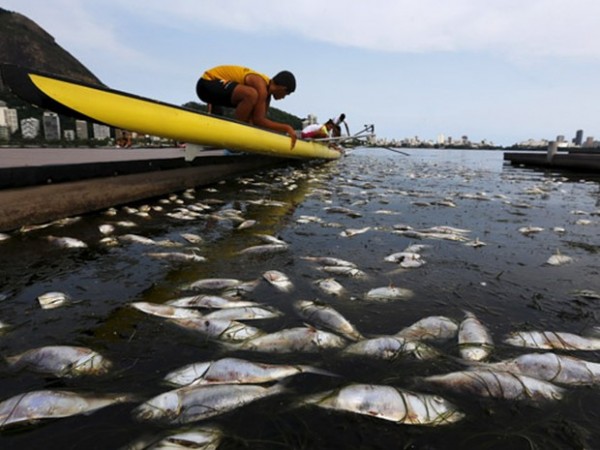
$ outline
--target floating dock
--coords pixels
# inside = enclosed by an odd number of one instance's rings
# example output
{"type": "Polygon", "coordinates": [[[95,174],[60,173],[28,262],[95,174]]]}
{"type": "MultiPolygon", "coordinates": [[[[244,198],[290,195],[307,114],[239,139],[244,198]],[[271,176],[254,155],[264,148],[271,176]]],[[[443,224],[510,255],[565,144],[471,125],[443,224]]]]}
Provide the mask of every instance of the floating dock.
{"type": "Polygon", "coordinates": [[[111,207],[182,191],[186,189],[209,184],[231,177],[261,169],[295,162],[289,159],[245,154],[229,156],[222,150],[203,151],[192,161],[186,161],[184,149],[178,148],[149,149],[33,148],[0,148],[0,231],[11,231],[26,225],[40,224],[63,218],[102,210],[111,207]]]}
{"type": "Polygon", "coordinates": [[[548,151],[524,152],[526,151],[508,152],[504,152],[504,159],[514,165],[522,165],[536,167],[548,168],[600,174],[600,152],[580,151],[558,152],[548,149],[548,151]]]}

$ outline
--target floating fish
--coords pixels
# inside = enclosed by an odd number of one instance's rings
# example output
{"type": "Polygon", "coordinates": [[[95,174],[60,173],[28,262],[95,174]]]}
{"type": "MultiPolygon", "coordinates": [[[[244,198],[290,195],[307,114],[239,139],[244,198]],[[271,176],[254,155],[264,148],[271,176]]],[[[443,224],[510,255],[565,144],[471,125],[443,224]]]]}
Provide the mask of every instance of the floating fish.
{"type": "Polygon", "coordinates": [[[418,321],[398,332],[395,336],[402,337],[407,339],[422,340],[439,340],[452,339],[457,335],[458,329],[458,324],[454,320],[444,316],[429,316],[418,321]]]}
{"type": "Polygon", "coordinates": [[[409,289],[390,286],[382,287],[376,288],[369,290],[366,294],[366,299],[369,300],[381,301],[402,300],[408,300],[414,296],[414,292],[409,289]]]}
{"type": "Polygon", "coordinates": [[[323,331],[310,327],[297,327],[279,331],[254,338],[237,345],[238,349],[275,353],[304,352],[316,352],[328,349],[338,349],[346,346],[346,340],[341,337],[329,332],[323,331]]]}
{"type": "Polygon", "coordinates": [[[193,253],[173,252],[151,252],[145,254],[151,258],[170,261],[181,262],[203,262],[207,261],[207,258],[193,253]]]}
{"type": "Polygon", "coordinates": [[[54,244],[62,248],[87,248],[88,246],[86,243],[78,239],[69,237],[65,237],[47,236],[47,239],[54,244]]]}
{"type": "Polygon", "coordinates": [[[357,235],[362,234],[370,230],[372,228],[369,226],[359,229],[348,228],[340,233],[340,236],[345,237],[352,237],[357,235]]]}
{"type": "Polygon", "coordinates": [[[203,243],[204,239],[200,236],[196,234],[190,233],[181,233],[180,236],[190,243],[195,244],[203,243]]]}
{"type": "Polygon", "coordinates": [[[534,353],[530,354],[524,354],[512,359],[483,365],[486,370],[502,371],[524,375],[555,383],[570,385],[592,385],[600,383],[600,363],[596,363],[587,361],[573,357],[551,353],[534,353]]]}
{"type": "Polygon", "coordinates": [[[504,342],[514,346],[539,349],[553,350],[600,350],[600,338],[582,336],[565,332],[541,331],[517,331],[509,334],[504,342]]]}
{"type": "Polygon", "coordinates": [[[462,419],[465,415],[460,412],[449,402],[438,396],[410,392],[390,386],[367,384],[353,384],[338,389],[308,396],[301,400],[301,404],[318,406],[323,408],[360,414],[387,420],[401,424],[436,426],[454,423],[462,419]]]}
{"type": "Polygon", "coordinates": [[[471,361],[480,361],[488,357],[493,348],[493,340],[487,328],[479,321],[475,315],[467,311],[465,319],[460,324],[458,331],[458,338],[459,352],[462,358],[471,361]]]}
{"type": "Polygon", "coordinates": [[[182,432],[156,438],[143,438],[132,443],[123,448],[122,450],[183,450],[187,449],[208,450],[217,450],[223,438],[223,433],[219,428],[212,426],[197,427],[189,431],[182,432]]]}
{"type": "Polygon", "coordinates": [[[115,229],[115,228],[113,225],[109,224],[103,224],[98,227],[101,234],[105,235],[109,235],[113,233],[115,229]]]}
{"type": "Polygon", "coordinates": [[[323,209],[329,213],[335,213],[344,214],[350,217],[355,218],[362,217],[362,214],[360,212],[343,207],[336,206],[332,207],[326,207],[323,209]]]}
{"type": "Polygon", "coordinates": [[[65,378],[74,377],[82,375],[99,375],[107,373],[113,364],[100,354],[86,347],[66,346],[45,346],[38,348],[32,349],[17,355],[6,357],[6,361],[12,370],[20,370],[24,369],[65,378]]]}
{"type": "Polygon", "coordinates": [[[416,268],[420,267],[425,264],[425,260],[421,257],[420,253],[403,251],[395,253],[389,255],[384,258],[384,261],[389,262],[398,263],[401,267],[406,268],[416,268]]]}
{"type": "Polygon", "coordinates": [[[355,278],[366,278],[369,276],[365,272],[359,269],[354,267],[344,266],[334,265],[336,266],[323,266],[319,268],[322,270],[330,274],[337,275],[345,276],[355,278]]]}
{"type": "Polygon", "coordinates": [[[177,319],[200,318],[204,317],[199,312],[193,309],[177,307],[176,306],[145,302],[134,302],[130,304],[134,308],[147,314],[159,317],[171,319],[177,319]]]}
{"type": "Polygon", "coordinates": [[[286,242],[274,236],[267,234],[262,234],[257,233],[253,235],[257,237],[266,244],[287,245],[288,245],[286,242]]]}
{"type": "Polygon", "coordinates": [[[332,307],[317,301],[304,300],[300,300],[294,303],[294,307],[300,316],[312,324],[318,326],[322,326],[331,330],[351,340],[356,341],[364,338],[362,335],[348,320],[332,307]]]}
{"type": "Polygon", "coordinates": [[[287,251],[289,248],[289,244],[262,244],[264,245],[259,245],[248,247],[238,252],[238,255],[261,255],[279,253],[287,251]]]}
{"type": "Polygon", "coordinates": [[[292,291],[294,287],[293,283],[290,281],[289,277],[282,272],[275,270],[270,270],[263,273],[263,278],[267,281],[278,290],[282,292],[288,293],[292,291]]]}
{"type": "Polygon", "coordinates": [[[139,421],[148,421],[172,424],[184,424],[201,420],[216,416],[238,408],[257,400],[284,392],[285,388],[280,383],[267,387],[252,384],[236,385],[226,384],[228,385],[201,385],[187,386],[160,394],[135,408],[132,415],[139,421]]]}
{"type": "Polygon", "coordinates": [[[183,289],[196,290],[221,290],[236,287],[243,283],[241,280],[229,278],[204,278],[183,286],[183,289]]]}
{"type": "Polygon", "coordinates": [[[203,317],[199,318],[169,319],[171,323],[185,329],[200,333],[210,338],[221,340],[221,341],[234,342],[244,341],[264,335],[265,332],[257,328],[235,321],[229,320],[209,319],[203,317]]]}
{"type": "Polygon", "coordinates": [[[238,321],[255,320],[269,319],[282,316],[283,313],[272,308],[268,308],[263,306],[247,306],[243,307],[222,308],[203,316],[207,319],[230,320],[238,321]]]}
{"type": "Polygon", "coordinates": [[[315,262],[324,266],[339,266],[355,268],[358,266],[355,263],[341,259],[332,257],[321,257],[305,256],[300,259],[315,262]]]}
{"type": "Polygon", "coordinates": [[[425,360],[439,357],[440,353],[438,351],[424,343],[402,337],[394,336],[384,336],[375,338],[363,340],[350,345],[343,350],[343,354],[367,356],[387,360],[392,360],[404,355],[410,355],[420,360],[425,360]]]}
{"type": "Polygon", "coordinates": [[[190,296],[174,299],[166,302],[165,305],[183,308],[207,308],[212,309],[245,307],[258,306],[258,303],[252,301],[236,300],[219,296],[209,295],[200,295],[198,296],[190,296]]]}
{"type": "Polygon", "coordinates": [[[29,424],[44,419],[53,419],[88,413],[113,404],[131,401],[130,397],[121,395],[85,395],[63,390],[39,390],[16,395],[0,403],[0,430],[12,426],[29,424]]]}
{"type": "Polygon", "coordinates": [[[530,226],[526,227],[522,227],[517,230],[524,235],[528,236],[529,235],[538,233],[544,231],[544,228],[540,227],[530,226]]]}
{"type": "Polygon", "coordinates": [[[236,228],[237,230],[241,230],[253,227],[258,222],[255,220],[244,220],[243,222],[239,224],[236,228]]]}
{"type": "Polygon", "coordinates": [[[339,296],[343,294],[345,290],[343,286],[333,278],[325,278],[327,279],[322,279],[315,281],[315,285],[319,287],[324,293],[335,296],[339,296]]]}
{"type": "Polygon", "coordinates": [[[447,388],[456,392],[500,399],[513,400],[557,400],[562,398],[564,390],[554,384],[535,378],[507,372],[483,370],[478,370],[454,372],[442,375],[426,377],[424,381],[447,388]]]}
{"type": "Polygon", "coordinates": [[[315,367],[304,365],[279,365],[254,362],[237,358],[224,358],[218,360],[194,363],[187,365],[169,373],[165,377],[165,381],[176,386],[184,386],[192,384],[259,384],[278,380],[302,373],[310,373],[331,376],[336,376],[330,372],[315,367]]]}
{"type": "Polygon", "coordinates": [[[556,253],[557,254],[552,255],[546,262],[548,264],[554,266],[558,266],[570,263],[574,259],[571,257],[563,254],[562,255],[558,249],[556,253]]]}
{"type": "Polygon", "coordinates": [[[64,305],[70,302],[72,300],[68,294],[61,292],[48,292],[38,296],[37,299],[42,309],[53,309],[64,305]]]}

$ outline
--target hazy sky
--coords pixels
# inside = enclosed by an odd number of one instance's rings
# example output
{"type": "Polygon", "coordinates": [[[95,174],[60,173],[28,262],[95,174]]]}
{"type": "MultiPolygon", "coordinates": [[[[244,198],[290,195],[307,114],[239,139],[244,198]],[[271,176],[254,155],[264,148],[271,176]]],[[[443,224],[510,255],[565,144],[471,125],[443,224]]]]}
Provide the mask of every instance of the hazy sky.
{"type": "Polygon", "coordinates": [[[222,64],[242,64],[271,76],[283,68],[295,73],[299,86],[294,94],[272,105],[301,117],[314,113],[321,121],[345,111],[352,132],[367,124],[375,124],[378,137],[436,139],[439,134],[456,137],[467,135],[474,141],[486,139],[505,146],[531,138],[554,138],[561,133],[570,139],[581,128],[586,136],[600,136],[600,0],[328,0],[285,1],[263,0],[0,0],[0,7],[26,15],[53,36],[55,40],[111,88],[178,105],[196,99],[195,82],[205,69],[222,64]]]}

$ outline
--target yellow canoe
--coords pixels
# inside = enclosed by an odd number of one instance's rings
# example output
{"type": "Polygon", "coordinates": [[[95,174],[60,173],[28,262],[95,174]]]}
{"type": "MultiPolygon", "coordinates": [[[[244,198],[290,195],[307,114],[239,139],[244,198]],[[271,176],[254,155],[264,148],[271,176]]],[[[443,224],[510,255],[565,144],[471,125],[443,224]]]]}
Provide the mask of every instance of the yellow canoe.
{"type": "Polygon", "coordinates": [[[26,101],[58,113],[126,130],[172,139],[183,142],[279,157],[311,159],[337,159],[341,154],[324,143],[298,139],[294,148],[290,149],[290,138],[285,135],[262,129],[240,122],[106,88],[91,85],[47,74],[4,63],[1,67],[3,81],[14,93],[26,101]]]}

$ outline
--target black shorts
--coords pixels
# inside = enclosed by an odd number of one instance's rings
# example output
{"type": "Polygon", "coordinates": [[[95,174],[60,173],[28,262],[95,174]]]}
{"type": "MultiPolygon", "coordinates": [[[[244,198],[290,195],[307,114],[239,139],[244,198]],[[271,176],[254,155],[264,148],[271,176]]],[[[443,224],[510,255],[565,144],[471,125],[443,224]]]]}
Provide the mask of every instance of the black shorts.
{"type": "Polygon", "coordinates": [[[229,107],[236,107],[232,103],[231,98],[234,90],[238,83],[233,81],[217,80],[207,80],[200,78],[197,83],[196,90],[198,97],[207,104],[229,107]]]}

